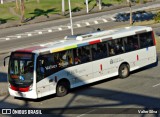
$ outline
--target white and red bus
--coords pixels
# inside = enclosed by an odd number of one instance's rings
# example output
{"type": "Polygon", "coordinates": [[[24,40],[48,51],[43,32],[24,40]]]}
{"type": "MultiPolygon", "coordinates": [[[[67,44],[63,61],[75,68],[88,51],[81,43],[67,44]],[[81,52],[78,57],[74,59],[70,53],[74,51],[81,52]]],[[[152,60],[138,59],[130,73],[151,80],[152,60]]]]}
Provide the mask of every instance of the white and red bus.
{"type": "Polygon", "coordinates": [[[151,27],[139,26],[131,26],[133,27],[128,27],[110,30],[104,31],[100,31],[81,35],[73,36],[69,36],[62,40],[45,44],[38,46],[27,48],[17,50],[11,53],[9,62],[8,75],[9,91],[10,95],[17,97],[31,98],[34,99],[46,96],[51,94],[55,94],[58,96],[63,96],[68,93],[69,89],[73,88],[98,81],[115,76],[119,75],[120,78],[124,78],[128,77],[130,72],[156,62],[156,44],[153,31],[151,27]]]}

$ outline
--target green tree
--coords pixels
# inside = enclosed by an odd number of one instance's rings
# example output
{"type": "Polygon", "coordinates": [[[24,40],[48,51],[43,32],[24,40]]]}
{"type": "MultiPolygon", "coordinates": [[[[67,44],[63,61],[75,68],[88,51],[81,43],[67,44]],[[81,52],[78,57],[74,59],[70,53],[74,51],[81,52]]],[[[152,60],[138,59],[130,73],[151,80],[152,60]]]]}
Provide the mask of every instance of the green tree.
{"type": "Polygon", "coordinates": [[[160,12],[158,12],[154,18],[155,22],[158,23],[160,22],[160,12]]]}
{"type": "Polygon", "coordinates": [[[24,15],[25,13],[25,1],[23,0],[21,0],[21,5],[20,9],[21,13],[21,23],[23,23],[25,19],[24,15]]]}
{"type": "Polygon", "coordinates": [[[20,9],[20,19],[21,23],[23,23],[25,19],[24,15],[25,13],[25,0],[15,0],[16,4],[16,10],[19,11],[20,9]]]}

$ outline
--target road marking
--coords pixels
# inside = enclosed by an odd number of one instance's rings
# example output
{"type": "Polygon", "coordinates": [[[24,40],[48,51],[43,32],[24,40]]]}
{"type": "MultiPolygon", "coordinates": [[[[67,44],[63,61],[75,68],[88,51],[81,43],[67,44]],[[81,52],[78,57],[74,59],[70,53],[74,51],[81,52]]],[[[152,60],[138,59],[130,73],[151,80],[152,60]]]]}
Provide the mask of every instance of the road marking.
{"type": "Polygon", "coordinates": [[[58,28],[58,30],[62,30],[62,28],[58,28]]]}
{"type": "Polygon", "coordinates": [[[88,27],[90,25],[89,22],[85,22],[88,27]]]}
{"type": "Polygon", "coordinates": [[[30,34],[29,32],[28,36],[32,36],[31,32],[30,34]]]}
{"type": "Polygon", "coordinates": [[[157,84],[151,87],[155,87],[160,85],[160,83],[158,84],[157,84]]]}
{"type": "Polygon", "coordinates": [[[21,38],[20,34],[18,37],[17,35],[17,38],[21,38]]]}
{"type": "Polygon", "coordinates": [[[6,38],[6,40],[10,40],[10,38],[6,38]]]}
{"type": "Polygon", "coordinates": [[[42,32],[38,32],[38,34],[42,34],[42,32]]]}
{"type": "Polygon", "coordinates": [[[75,24],[78,26],[76,27],[81,27],[81,25],[79,24],[75,24]]]}
{"type": "Polygon", "coordinates": [[[89,111],[85,113],[78,116],[76,117],[81,117],[90,113],[96,110],[96,109],[89,111]]]}
{"type": "Polygon", "coordinates": [[[112,20],[115,20],[115,18],[111,17],[112,20]]]}
{"type": "Polygon", "coordinates": [[[95,24],[98,24],[98,21],[94,21],[95,24]]]}
{"type": "Polygon", "coordinates": [[[68,29],[71,29],[71,26],[68,26],[68,29]]]}
{"type": "Polygon", "coordinates": [[[105,19],[103,19],[104,22],[109,22],[105,19]]]}
{"type": "Polygon", "coordinates": [[[49,31],[48,29],[48,32],[52,32],[51,28],[49,31]]]}

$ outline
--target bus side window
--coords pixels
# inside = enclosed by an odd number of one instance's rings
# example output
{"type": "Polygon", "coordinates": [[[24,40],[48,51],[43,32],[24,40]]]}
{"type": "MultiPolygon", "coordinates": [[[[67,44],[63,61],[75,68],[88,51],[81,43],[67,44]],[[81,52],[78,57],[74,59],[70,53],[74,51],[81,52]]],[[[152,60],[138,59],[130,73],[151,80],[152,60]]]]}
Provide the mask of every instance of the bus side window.
{"type": "Polygon", "coordinates": [[[59,61],[59,67],[61,68],[65,68],[69,66],[69,56],[68,51],[63,51],[59,53],[59,59],[60,63],[59,61]]]}
{"type": "Polygon", "coordinates": [[[42,60],[40,56],[37,60],[37,71],[36,69],[37,73],[37,81],[38,81],[42,80],[45,76],[45,71],[44,62],[43,58],[42,60]]]}
{"type": "Polygon", "coordinates": [[[137,35],[133,35],[135,36],[131,36],[124,39],[125,49],[126,53],[127,52],[133,51],[139,49],[138,43],[138,39],[137,35]]]}
{"type": "Polygon", "coordinates": [[[119,54],[124,53],[124,49],[122,39],[116,39],[115,42],[115,51],[116,55],[119,54]]]}
{"type": "Polygon", "coordinates": [[[148,33],[144,33],[139,35],[140,43],[141,48],[143,48],[153,46],[153,41],[151,32],[146,32],[148,33]]]}
{"type": "Polygon", "coordinates": [[[73,61],[73,50],[68,50],[68,58],[69,66],[72,66],[74,62],[73,61]]]}
{"type": "Polygon", "coordinates": [[[85,63],[91,61],[91,51],[90,50],[91,46],[89,45],[90,46],[85,46],[81,48],[82,52],[82,56],[80,56],[81,63],[85,63]]]}
{"type": "Polygon", "coordinates": [[[81,63],[80,57],[81,53],[80,55],[80,51],[77,47],[76,49],[73,49],[73,54],[74,60],[73,58],[74,61],[75,66],[76,65],[81,63]]]}
{"type": "Polygon", "coordinates": [[[115,48],[114,47],[115,45],[113,41],[108,41],[109,54],[111,56],[115,55],[115,48]]]}

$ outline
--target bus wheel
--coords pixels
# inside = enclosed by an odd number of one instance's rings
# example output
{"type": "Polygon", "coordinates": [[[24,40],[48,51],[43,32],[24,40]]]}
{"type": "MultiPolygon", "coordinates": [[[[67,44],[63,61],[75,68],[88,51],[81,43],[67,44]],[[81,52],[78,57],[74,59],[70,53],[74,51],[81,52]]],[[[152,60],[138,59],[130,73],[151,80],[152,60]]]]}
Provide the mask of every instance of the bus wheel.
{"type": "Polygon", "coordinates": [[[124,78],[128,77],[129,75],[129,66],[126,64],[122,64],[119,68],[119,77],[123,79],[124,78]]]}
{"type": "Polygon", "coordinates": [[[68,83],[64,82],[59,82],[61,83],[58,83],[56,90],[56,95],[59,97],[65,96],[68,92],[69,91],[69,87],[68,83]]]}

